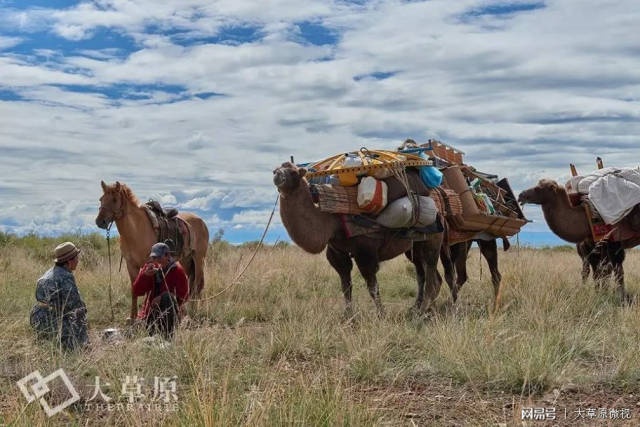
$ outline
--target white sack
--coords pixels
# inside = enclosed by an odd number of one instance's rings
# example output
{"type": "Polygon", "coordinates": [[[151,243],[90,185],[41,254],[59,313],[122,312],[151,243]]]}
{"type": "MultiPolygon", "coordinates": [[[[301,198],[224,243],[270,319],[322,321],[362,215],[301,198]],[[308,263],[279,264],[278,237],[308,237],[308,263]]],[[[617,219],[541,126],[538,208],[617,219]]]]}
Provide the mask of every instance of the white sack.
{"type": "MultiPolygon", "coordinates": [[[[392,202],[375,218],[379,224],[389,228],[403,228],[411,225],[413,212],[411,203],[408,197],[403,197],[392,202]]],[[[419,210],[417,226],[422,227],[430,225],[435,222],[437,215],[437,209],[433,199],[425,196],[419,196],[419,210]]]]}
{"type": "Polygon", "coordinates": [[[612,168],[610,167],[597,170],[590,174],[583,177],[577,184],[579,193],[588,194],[591,202],[606,224],[614,224],[618,222],[632,210],[635,205],[640,203],[640,169],[618,168],[612,168]]]}

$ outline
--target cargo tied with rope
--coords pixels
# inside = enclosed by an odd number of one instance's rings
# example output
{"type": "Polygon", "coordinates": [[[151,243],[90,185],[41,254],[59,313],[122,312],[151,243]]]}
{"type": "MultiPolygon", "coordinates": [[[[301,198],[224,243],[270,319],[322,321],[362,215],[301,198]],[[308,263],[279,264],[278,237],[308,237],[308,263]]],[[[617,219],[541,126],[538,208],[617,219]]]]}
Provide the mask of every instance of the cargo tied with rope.
{"type": "Polygon", "coordinates": [[[314,202],[324,212],[356,216],[365,216],[388,228],[407,228],[422,225],[420,212],[430,208],[433,202],[434,210],[447,220],[450,230],[450,240],[459,241],[468,240],[481,232],[486,236],[507,237],[516,234],[527,221],[519,206],[506,178],[500,179],[495,175],[482,173],[464,163],[462,151],[436,140],[430,140],[421,146],[409,138],[395,151],[362,149],[333,156],[321,161],[300,165],[308,169],[307,177],[310,183],[314,202]],[[421,186],[429,190],[418,196],[414,182],[409,183],[409,177],[418,177],[421,186]],[[399,184],[407,190],[399,202],[393,188],[399,184]]]}
{"type": "Polygon", "coordinates": [[[339,154],[320,161],[299,165],[306,168],[306,177],[309,182],[313,201],[321,211],[349,216],[362,216],[374,221],[360,220],[355,222],[373,225],[369,228],[405,229],[426,227],[436,222],[437,210],[434,202],[430,197],[429,183],[423,179],[423,169],[428,168],[439,174],[428,157],[422,154],[426,149],[411,150],[410,152],[382,150],[372,150],[363,147],[357,151],[339,154]]]}
{"type": "Polygon", "coordinates": [[[448,219],[453,228],[462,231],[468,231],[485,232],[497,237],[507,237],[518,233],[527,222],[519,206],[506,178],[499,180],[494,176],[480,173],[468,166],[453,165],[443,169],[444,180],[443,185],[455,191],[459,197],[462,207],[462,214],[450,216],[448,219]]]}

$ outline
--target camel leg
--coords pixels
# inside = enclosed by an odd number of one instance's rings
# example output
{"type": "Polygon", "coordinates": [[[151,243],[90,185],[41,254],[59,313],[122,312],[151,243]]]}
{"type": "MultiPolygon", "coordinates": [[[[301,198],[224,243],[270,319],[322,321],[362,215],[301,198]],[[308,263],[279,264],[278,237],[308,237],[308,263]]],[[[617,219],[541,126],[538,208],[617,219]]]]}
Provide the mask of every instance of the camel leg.
{"type": "Polygon", "coordinates": [[[355,254],[354,258],[358,268],[366,282],[368,290],[376,306],[379,316],[384,316],[385,312],[384,308],[381,302],[378,284],[376,276],[379,268],[379,262],[375,254],[368,251],[362,251],[355,254]]]}
{"type": "MultiPolygon", "coordinates": [[[[455,259],[454,258],[453,247],[443,244],[440,251],[440,259],[442,263],[444,271],[445,279],[449,287],[452,298],[454,303],[457,301],[459,288],[458,284],[456,281],[455,259]]],[[[453,245],[454,247],[457,245],[453,245]]]]}
{"type": "Polygon", "coordinates": [[[581,272],[582,282],[586,283],[588,279],[591,272],[591,267],[587,258],[582,258],[582,268],[581,272]]]}
{"type": "Polygon", "coordinates": [[[609,253],[608,243],[597,244],[593,249],[589,251],[588,260],[589,263],[593,272],[593,276],[596,290],[604,288],[606,280],[611,274],[613,269],[612,262],[609,253]]]}
{"type": "Polygon", "coordinates": [[[498,294],[501,281],[502,277],[499,271],[498,266],[498,257],[497,244],[496,240],[478,240],[478,245],[480,249],[481,253],[487,262],[490,272],[492,279],[492,283],[494,290],[494,298],[496,298],[498,294]]]}
{"type": "Polygon", "coordinates": [[[425,271],[425,299],[423,303],[422,311],[426,311],[430,309],[438,295],[442,284],[442,279],[437,270],[438,259],[440,258],[443,235],[441,234],[434,234],[427,236],[427,240],[420,242],[422,249],[422,257],[423,267],[425,271]]]}
{"type": "Polygon", "coordinates": [[[497,242],[494,238],[493,240],[478,240],[478,245],[483,256],[487,262],[490,271],[494,293],[494,312],[499,307],[501,298],[501,283],[502,277],[498,267],[498,257],[497,242]]]}
{"type": "Polygon", "coordinates": [[[326,256],[330,264],[340,276],[342,290],[345,301],[345,318],[350,318],[353,316],[352,295],[352,291],[351,272],[353,265],[349,254],[336,250],[331,245],[327,245],[326,256]]]}
{"type": "Polygon", "coordinates": [[[607,244],[607,256],[610,260],[611,263],[615,281],[617,286],[617,291],[622,303],[630,303],[631,300],[625,289],[623,264],[625,257],[625,252],[623,246],[618,242],[607,244]]]}
{"type": "Polygon", "coordinates": [[[624,279],[624,270],[622,262],[618,262],[620,263],[615,263],[613,268],[615,281],[617,286],[617,292],[620,298],[622,303],[631,303],[632,301],[630,295],[626,292],[625,288],[624,279]]]}
{"type": "Polygon", "coordinates": [[[420,309],[424,300],[424,294],[425,272],[422,264],[419,260],[421,259],[422,255],[422,248],[416,243],[414,243],[412,249],[404,254],[407,256],[407,257],[413,264],[416,270],[416,274],[417,288],[418,290],[416,300],[413,309],[418,310],[420,309]]]}
{"type": "Polygon", "coordinates": [[[584,241],[576,244],[576,249],[582,261],[582,268],[581,273],[582,281],[584,284],[588,280],[591,270],[591,265],[589,261],[589,255],[592,249],[586,241],[584,241]]]}
{"type": "Polygon", "coordinates": [[[466,265],[469,250],[471,246],[472,242],[470,241],[468,242],[463,242],[455,244],[451,248],[451,257],[453,261],[455,267],[456,281],[456,285],[458,293],[468,278],[467,274],[466,265]]]}

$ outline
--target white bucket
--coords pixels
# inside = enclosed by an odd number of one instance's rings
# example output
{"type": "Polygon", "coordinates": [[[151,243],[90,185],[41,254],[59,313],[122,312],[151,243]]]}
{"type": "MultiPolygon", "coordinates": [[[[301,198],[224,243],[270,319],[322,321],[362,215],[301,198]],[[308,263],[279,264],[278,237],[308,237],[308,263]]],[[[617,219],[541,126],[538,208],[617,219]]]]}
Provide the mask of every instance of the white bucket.
{"type": "Polygon", "coordinates": [[[387,185],[385,182],[377,180],[372,177],[368,176],[363,178],[358,186],[357,202],[359,207],[367,212],[378,213],[387,206],[387,185]]]}

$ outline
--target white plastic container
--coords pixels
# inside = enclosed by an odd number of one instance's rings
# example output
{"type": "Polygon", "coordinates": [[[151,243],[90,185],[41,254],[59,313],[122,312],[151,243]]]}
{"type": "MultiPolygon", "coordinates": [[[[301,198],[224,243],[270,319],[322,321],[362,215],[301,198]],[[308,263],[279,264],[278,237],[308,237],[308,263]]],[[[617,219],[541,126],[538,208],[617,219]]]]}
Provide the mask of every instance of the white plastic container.
{"type": "MultiPolygon", "coordinates": [[[[402,228],[410,226],[412,222],[413,211],[411,203],[408,197],[403,197],[392,202],[377,216],[376,220],[379,224],[389,228],[402,228]]],[[[437,215],[437,209],[433,199],[425,196],[419,196],[419,207],[418,220],[415,226],[422,227],[430,225],[435,222],[437,215]]]]}
{"type": "Polygon", "coordinates": [[[355,155],[347,154],[343,162],[343,167],[353,167],[362,166],[362,160],[359,156],[355,155]]]}
{"type": "Polygon", "coordinates": [[[378,213],[387,206],[387,184],[372,177],[368,176],[363,178],[358,186],[357,203],[360,208],[367,212],[374,213],[378,213]]]}

